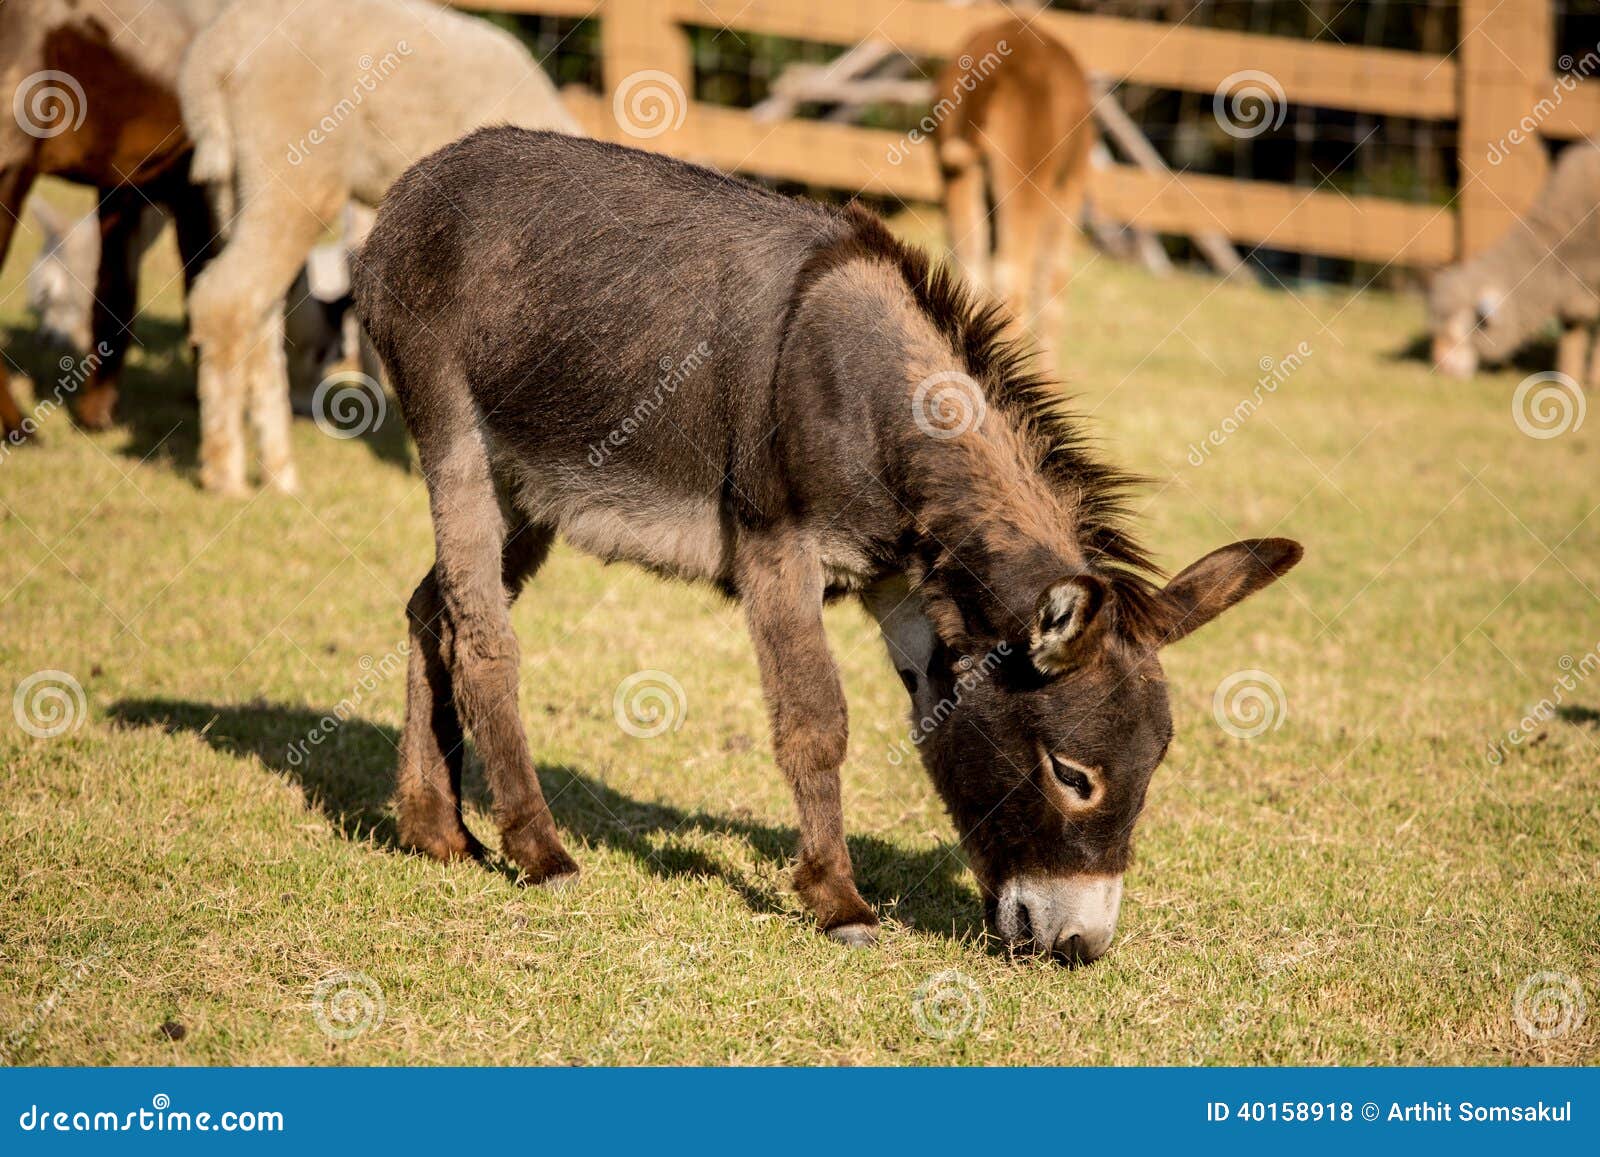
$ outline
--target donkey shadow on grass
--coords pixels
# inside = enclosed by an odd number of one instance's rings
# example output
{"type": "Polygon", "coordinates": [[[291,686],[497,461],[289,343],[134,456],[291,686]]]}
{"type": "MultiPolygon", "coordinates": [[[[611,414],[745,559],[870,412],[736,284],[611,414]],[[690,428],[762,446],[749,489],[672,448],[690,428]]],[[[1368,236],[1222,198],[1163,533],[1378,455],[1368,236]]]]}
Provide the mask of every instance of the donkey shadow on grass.
{"type": "MultiPolygon", "coordinates": [[[[108,714],[116,726],[194,733],[215,749],[234,757],[254,757],[274,773],[301,787],[307,801],[346,839],[402,852],[390,804],[400,735],[394,728],[352,716],[314,744],[308,740],[332,717],[301,707],[264,702],[225,704],[163,699],[125,699],[112,704],[108,714]]],[[[584,843],[624,852],[657,876],[719,879],[739,894],[753,912],[780,914],[792,911],[769,887],[694,845],[696,833],[726,836],[743,841],[762,859],[783,867],[790,862],[797,839],[797,829],[752,819],[689,811],[667,804],[637,800],[568,765],[539,764],[539,778],[560,829],[584,843]]],[[[962,877],[962,862],[949,846],[910,850],[870,834],[847,839],[859,888],[885,914],[910,927],[960,939],[985,941],[979,899],[962,877]]],[[[479,763],[469,757],[462,789],[463,803],[487,811],[492,802],[479,763]]],[[[497,858],[495,867],[514,879],[515,869],[497,858]]]]}
{"type": "MultiPolygon", "coordinates": [[[[136,358],[132,349],[119,377],[116,429],[129,435],[120,453],[141,462],[153,457],[190,476],[198,472],[199,427],[193,361],[186,328],[176,321],[143,315],[135,325],[134,343],[142,352],[136,358]]],[[[0,345],[18,370],[33,381],[34,402],[18,399],[26,412],[59,392],[66,406],[54,415],[44,437],[64,439],[75,434],[67,408],[74,399],[74,390],[61,382],[72,370],[62,362],[64,349],[40,340],[30,323],[0,324],[0,345]]],[[[383,416],[376,427],[348,440],[364,445],[374,458],[408,473],[412,471],[409,441],[398,408],[386,395],[383,416]]]]}

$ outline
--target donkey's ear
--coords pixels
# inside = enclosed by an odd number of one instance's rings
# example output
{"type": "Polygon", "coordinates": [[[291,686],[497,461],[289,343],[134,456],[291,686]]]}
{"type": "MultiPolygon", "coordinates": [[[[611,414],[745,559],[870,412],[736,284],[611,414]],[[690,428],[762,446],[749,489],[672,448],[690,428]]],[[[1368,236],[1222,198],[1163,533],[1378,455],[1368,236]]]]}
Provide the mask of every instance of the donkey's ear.
{"type": "Polygon", "coordinates": [[[1070,668],[1095,634],[1100,612],[1105,601],[1106,587],[1100,579],[1089,575],[1075,575],[1059,580],[1048,587],[1040,597],[1030,629],[1030,657],[1036,669],[1043,675],[1056,675],[1070,668]]]}
{"type": "Polygon", "coordinates": [[[1175,576],[1161,593],[1162,616],[1160,644],[1164,645],[1185,637],[1249,595],[1275,581],[1300,561],[1304,550],[1297,541],[1278,538],[1241,541],[1208,554],[1175,576]]]}

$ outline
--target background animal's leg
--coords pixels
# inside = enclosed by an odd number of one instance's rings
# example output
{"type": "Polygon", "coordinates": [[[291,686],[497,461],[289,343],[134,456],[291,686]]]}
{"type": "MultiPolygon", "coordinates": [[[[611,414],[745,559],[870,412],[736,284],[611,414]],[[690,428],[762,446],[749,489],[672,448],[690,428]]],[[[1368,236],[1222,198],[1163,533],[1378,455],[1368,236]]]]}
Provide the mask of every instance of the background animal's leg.
{"type": "Polygon", "coordinates": [[[284,346],[284,313],[280,309],[269,309],[262,319],[258,337],[252,344],[254,355],[250,360],[248,379],[250,417],[260,448],[263,484],[284,493],[295,493],[298,489],[298,477],[292,458],[291,437],[293,417],[288,387],[287,357],[284,346]]]}
{"type": "Polygon", "coordinates": [[[737,583],[755,648],[771,724],[776,759],[793,790],[799,815],[800,843],[794,886],[825,932],[839,941],[859,945],[874,942],[878,920],[857,890],[845,838],[839,772],[848,745],[847,707],[821,619],[825,579],[819,562],[805,550],[770,539],[742,550],[737,583]]]}
{"type": "Polygon", "coordinates": [[[1042,217],[1040,242],[1035,255],[1034,283],[1030,293],[1032,314],[1027,323],[1035,335],[1046,363],[1053,373],[1061,370],[1059,349],[1066,312],[1067,290],[1071,277],[1073,258],[1079,236],[1079,222],[1083,207],[1084,181],[1068,179],[1048,202],[1042,217]]]}
{"type": "Polygon", "coordinates": [[[245,413],[248,399],[262,435],[267,481],[283,490],[293,489],[295,479],[288,455],[287,385],[281,351],[281,326],[269,320],[269,312],[281,318],[285,295],[322,227],[318,217],[288,195],[264,194],[251,201],[235,223],[227,245],[197,278],[190,299],[191,335],[200,352],[198,375],[201,429],[200,472],[203,487],[225,493],[242,493],[246,487],[245,413]]]}
{"type": "Polygon", "coordinates": [[[92,370],[73,409],[78,420],[87,429],[103,429],[112,425],[118,393],[117,385],[129,345],[137,297],[139,252],[137,245],[146,198],[128,186],[100,190],[97,212],[100,237],[100,255],[96,275],[92,308],[90,365],[92,370]]]}
{"type": "Polygon", "coordinates": [[[1023,327],[1029,326],[1036,303],[1031,298],[1033,278],[1045,215],[1052,212],[1048,199],[1028,175],[1008,159],[1000,158],[991,149],[991,170],[995,201],[996,235],[993,289],[1006,304],[1016,322],[1023,327]]]}
{"type": "MultiPolygon", "coordinates": [[[[0,265],[4,262],[25,201],[34,179],[34,171],[22,166],[0,170],[0,265]]],[[[16,440],[24,436],[23,417],[10,389],[8,368],[4,357],[0,355],[0,435],[16,440]]]]}
{"type": "Polygon", "coordinates": [[[962,274],[973,287],[982,290],[990,289],[991,237],[984,169],[974,149],[965,142],[951,142],[942,148],[940,156],[960,145],[959,163],[949,164],[944,173],[944,193],[947,223],[953,255],[962,274]]]}
{"type": "Polygon", "coordinates": [[[209,199],[204,187],[190,182],[188,159],[163,175],[159,189],[159,199],[172,214],[178,252],[182,267],[186,291],[192,290],[196,279],[220,249],[219,223],[213,223],[209,199]]]}
{"type": "Polygon", "coordinates": [[[543,795],[529,751],[518,709],[519,646],[509,618],[508,587],[517,586],[536,567],[549,543],[547,531],[530,530],[510,537],[492,479],[485,445],[471,418],[462,418],[443,448],[423,430],[418,440],[434,515],[437,559],[435,571],[442,603],[440,646],[457,707],[482,756],[492,792],[503,852],[536,884],[576,874],[578,867],[564,848],[543,795]]]}
{"type": "Polygon", "coordinates": [[[1588,356],[1591,337],[1590,327],[1586,322],[1564,322],[1557,348],[1556,370],[1580,385],[1584,382],[1588,363],[1588,356]]]}
{"type": "Polygon", "coordinates": [[[1590,328],[1591,345],[1589,359],[1585,376],[1580,382],[1588,389],[1600,388],[1600,325],[1596,325],[1590,328]]]}

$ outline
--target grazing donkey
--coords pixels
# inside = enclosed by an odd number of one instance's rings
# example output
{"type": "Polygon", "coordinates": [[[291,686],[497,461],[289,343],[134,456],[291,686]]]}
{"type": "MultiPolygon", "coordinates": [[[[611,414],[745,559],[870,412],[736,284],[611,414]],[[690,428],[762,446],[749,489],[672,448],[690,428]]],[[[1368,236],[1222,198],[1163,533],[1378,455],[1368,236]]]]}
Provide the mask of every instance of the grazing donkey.
{"type": "Polygon", "coordinates": [[[935,84],[935,143],[943,180],[947,222],[955,257],[967,279],[1000,297],[1051,358],[1062,320],[1071,242],[1091,174],[1095,132],[1092,94],[1084,71],[1068,48],[1019,17],[981,28],[947,62],[935,84]]]}
{"type": "Polygon", "coordinates": [[[411,654],[397,803],[402,840],[443,860],[482,854],[462,820],[459,797],[464,723],[484,756],[505,854],[535,883],[575,874],[542,795],[517,707],[519,652],[507,607],[545,558],[555,534],[601,557],[712,584],[742,603],[757,656],[777,758],[799,805],[800,847],[794,885],[825,931],[844,943],[871,943],[878,920],[857,891],[845,839],[838,775],[847,741],[846,706],[822,625],[825,599],[854,593],[877,619],[912,700],[925,765],[954,819],[986,899],[986,917],[1008,944],[1086,962],[1105,951],[1114,930],[1133,824],[1172,731],[1157,651],[1286,572],[1302,551],[1282,538],[1240,542],[1203,558],[1161,589],[1149,580],[1150,560],[1119,523],[1126,477],[1088,457],[1046,383],[1029,375],[997,309],[978,310],[954,281],[862,210],[835,211],[661,156],[545,132],[479,130],[412,166],[391,189],[352,272],[358,310],[390,375],[429,485],[437,560],[408,603],[411,654]]]}

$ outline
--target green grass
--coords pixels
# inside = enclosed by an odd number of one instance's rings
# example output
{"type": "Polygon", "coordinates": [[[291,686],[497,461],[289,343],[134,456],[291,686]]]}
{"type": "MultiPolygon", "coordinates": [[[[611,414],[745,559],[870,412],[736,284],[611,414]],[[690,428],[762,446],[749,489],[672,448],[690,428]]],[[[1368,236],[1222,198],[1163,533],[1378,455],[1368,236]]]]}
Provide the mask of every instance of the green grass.
{"type": "MultiPolygon", "coordinates": [[[[1600,418],[1550,441],[1520,434],[1510,412],[1519,370],[1447,384],[1406,353],[1423,328],[1417,301],[1378,293],[1261,291],[1085,260],[1075,281],[1064,347],[1076,393],[1109,455],[1154,477],[1142,519],[1168,567],[1238,537],[1289,533],[1309,548],[1294,574],[1167,655],[1178,737],[1152,788],[1115,948],[1086,971],[1009,961],[983,942],[977,893],[921,770],[889,761],[907,706],[872,628],[853,605],[828,612],[853,716],[845,802],[859,879],[887,925],[877,951],[841,951],[814,933],[786,884],[792,805],[768,754],[756,670],[737,612],[708,593],[559,551],[514,612],[523,647],[522,714],[558,819],[585,871],[579,886],[556,894],[518,888],[503,870],[436,864],[395,850],[389,805],[404,679],[374,676],[403,638],[402,602],[431,559],[427,505],[394,412],[375,438],[341,442],[296,423],[304,496],[220,502],[194,488],[195,424],[171,252],[163,245],[146,269],[149,294],[118,431],[88,436],[53,414],[35,446],[0,460],[0,786],[0,1058],[23,1063],[1594,1063],[1600,1024],[1600,673],[1497,766],[1484,756],[1600,639],[1600,520],[1593,518],[1600,418]],[[611,696],[625,675],[651,667],[672,673],[688,698],[682,729],[641,741],[615,725],[611,696]],[[46,668],[69,672],[84,690],[82,724],[51,740],[24,734],[9,707],[16,685],[46,668]],[[1268,671],[1284,689],[1282,725],[1250,741],[1227,734],[1212,713],[1213,690],[1243,668],[1268,671]],[[1585,991],[1591,1017],[1566,1035],[1537,1041],[1515,1025],[1514,994],[1536,972],[1560,972],[1585,991]],[[313,1012],[318,980],[345,970],[382,988],[383,1022],[350,1040],[324,1034],[313,1012]],[[1199,468],[1187,456],[1253,390],[1262,357],[1281,359],[1304,340],[1313,355],[1199,468]],[[351,718],[299,758],[290,751],[343,700],[351,718]]],[[[0,278],[0,332],[12,357],[30,359],[19,282],[37,240],[24,235],[0,278]]],[[[469,823],[492,839],[481,770],[471,765],[469,823]]]]}

